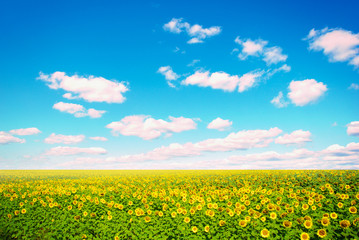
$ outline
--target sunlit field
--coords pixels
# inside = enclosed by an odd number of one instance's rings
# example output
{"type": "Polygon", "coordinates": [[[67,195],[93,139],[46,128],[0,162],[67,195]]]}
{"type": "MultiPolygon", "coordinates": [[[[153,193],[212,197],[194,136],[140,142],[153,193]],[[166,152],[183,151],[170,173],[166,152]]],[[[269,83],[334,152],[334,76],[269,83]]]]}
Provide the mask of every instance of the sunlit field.
{"type": "Polygon", "coordinates": [[[359,171],[196,171],[140,171],[0,171],[0,239],[264,239],[359,239],[358,234],[359,217],[357,211],[359,199],[359,171]]]}

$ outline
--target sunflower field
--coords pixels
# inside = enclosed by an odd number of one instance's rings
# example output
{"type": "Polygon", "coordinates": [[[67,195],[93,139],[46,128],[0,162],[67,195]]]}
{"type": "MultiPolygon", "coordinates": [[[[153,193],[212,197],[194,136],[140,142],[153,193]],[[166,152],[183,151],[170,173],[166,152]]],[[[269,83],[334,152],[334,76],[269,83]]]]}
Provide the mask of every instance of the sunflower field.
{"type": "Polygon", "coordinates": [[[138,239],[322,239],[359,239],[359,218],[358,214],[359,192],[359,172],[348,170],[337,171],[307,170],[287,170],[283,171],[271,170],[256,171],[252,170],[187,170],[157,170],[153,171],[139,170],[112,170],[70,171],[0,170],[0,239],[138,239]]]}

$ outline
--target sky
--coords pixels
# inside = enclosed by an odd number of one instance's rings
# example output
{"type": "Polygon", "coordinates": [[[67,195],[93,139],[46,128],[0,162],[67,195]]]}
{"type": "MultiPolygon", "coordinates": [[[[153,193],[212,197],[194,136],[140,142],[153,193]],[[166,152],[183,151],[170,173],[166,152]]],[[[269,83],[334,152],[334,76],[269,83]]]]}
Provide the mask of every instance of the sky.
{"type": "Polygon", "coordinates": [[[2,1],[0,7],[0,169],[359,169],[359,23],[357,19],[358,1],[305,1],[69,1],[2,1]]]}

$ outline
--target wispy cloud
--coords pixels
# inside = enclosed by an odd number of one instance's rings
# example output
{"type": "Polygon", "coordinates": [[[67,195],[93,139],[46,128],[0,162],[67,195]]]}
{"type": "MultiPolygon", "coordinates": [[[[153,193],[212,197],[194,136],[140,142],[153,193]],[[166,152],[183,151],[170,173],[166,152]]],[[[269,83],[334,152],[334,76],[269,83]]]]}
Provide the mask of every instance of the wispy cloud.
{"type": "Polygon", "coordinates": [[[353,136],[359,136],[359,121],[354,121],[350,123],[347,126],[347,134],[353,136]]]}
{"type": "Polygon", "coordinates": [[[217,26],[213,26],[208,28],[205,28],[198,24],[192,25],[187,22],[183,22],[183,18],[174,18],[169,22],[165,24],[164,23],[163,30],[178,34],[182,32],[186,32],[191,38],[191,39],[187,41],[188,44],[203,43],[205,39],[219,34],[221,31],[221,27],[217,26]]]}
{"type": "Polygon", "coordinates": [[[3,131],[0,131],[0,144],[18,143],[24,143],[27,141],[24,139],[22,139],[15,137],[8,133],[3,131]]]}
{"type": "Polygon", "coordinates": [[[73,147],[61,146],[56,147],[52,148],[45,153],[45,155],[52,156],[58,156],[77,155],[84,154],[95,155],[99,155],[106,154],[107,152],[104,148],[94,147],[87,148],[73,147]]]}
{"type": "Polygon", "coordinates": [[[38,129],[34,127],[30,128],[26,128],[10,130],[9,133],[14,135],[18,135],[22,136],[27,135],[35,135],[40,133],[42,132],[38,129]]]}
{"type": "MultiPolygon", "coordinates": [[[[235,40],[235,43],[239,44],[242,48],[241,52],[238,54],[238,58],[242,60],[246,60],[249,56],[259,57],[269,65],[276,64],[280,62],[284,62],[287,60],[288,56],[282,53],[282,49],[280,47],[276,46],[270,47],[266,47],[269,41],[265,41],[261,39],[252,40],[250,39],[242,39],[238,36],[235,40]]],[[[236,51],[240,51],[236,48],[235,52],[236,51]]]]}
{"type": "Polygon", "coordinates": [[[90,137],[91,140],[100,141],[108,141],[108,139],[104,137],[97,136],[95,137],[90,137]]]}
{"type": "Polygon", "coordinates": [[[282,108],[287,106],[288,104],[288,103],[284,98],[283,93],[280,91],[278,95],[271,100],[271,103],[275,106],[279,108],[282,108]]]}
{"type": "Polygon", "coordinates": [[[171,87],[175,87],[173,83],[171,83],[171,81],[176,80],[181,76],[177,74],[172,70],[173,69],[169,66],[163,66],[159,68],[157,72],[163,75],[167,81],[168,85],[171,87]]]}
{"type": "Polygon", "coordinates": [[[307,142],[311,142],[311,133],[310,131],[296,130],[289,134],[285,134],[276,138],[275,141],[276,144],[288,145],[295,144],[303,144],[307,142]]]}
{"type": "Polygon", "coordinates": [[[82,142],[85,138],[85,136],[83,135],[65,135],[52,133],[51,135],[44,140],[45,143],[50,144],[60,143],[67,144],[76,144],[82,142]]]}
{"type": "Polygon", "coordinates": [[[53,105],[53,109],[59,110],[59,111],[68,113],[72,114],[76,117],[83,117],[88,116],[91,118],[100,118],[107,111],[101,110],[97,110],[92,108],[88,109],[88,110],[81,105],[79,104],[67,103],[61,102],[59,102],[53,105]]]}

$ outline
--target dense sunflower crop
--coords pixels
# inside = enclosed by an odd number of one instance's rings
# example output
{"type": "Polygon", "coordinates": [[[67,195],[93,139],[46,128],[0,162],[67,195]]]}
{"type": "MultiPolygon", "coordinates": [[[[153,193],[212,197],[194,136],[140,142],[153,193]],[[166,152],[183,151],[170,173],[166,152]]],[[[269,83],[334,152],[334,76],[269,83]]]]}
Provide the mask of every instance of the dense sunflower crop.
{"type": "Polygon", "coordinates": [[[359,171],[239,171],[234,171],[0,171],[0,239],[159,239],[336,239],[359,239],[359,217],[357,211],[359,200],[359,171]]]}

